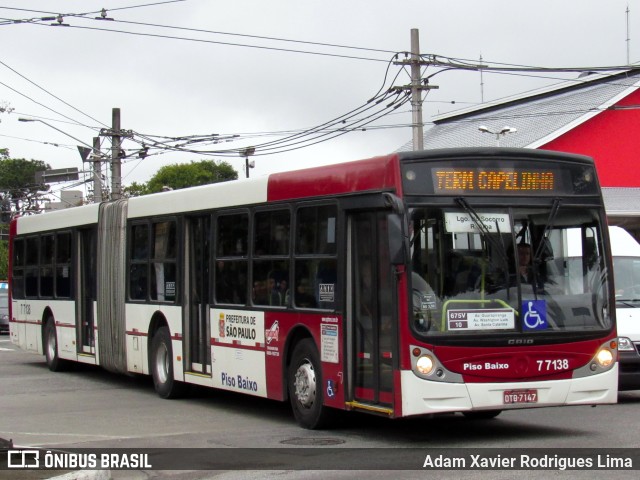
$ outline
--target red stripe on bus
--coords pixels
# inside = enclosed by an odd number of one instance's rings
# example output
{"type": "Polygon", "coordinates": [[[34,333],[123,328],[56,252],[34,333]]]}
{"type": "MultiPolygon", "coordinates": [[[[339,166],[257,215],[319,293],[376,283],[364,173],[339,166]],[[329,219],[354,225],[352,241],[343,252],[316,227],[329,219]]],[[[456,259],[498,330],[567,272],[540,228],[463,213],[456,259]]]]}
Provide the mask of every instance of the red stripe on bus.
{"type": "Polygon", "coordinates": [[[128,335],[135,336],[144,337],[148,336],[148,334],[144,332],[140,332],[139,330],[135,329],[134,329],[130,331],[126,331],[127,336],[128,335]]]}

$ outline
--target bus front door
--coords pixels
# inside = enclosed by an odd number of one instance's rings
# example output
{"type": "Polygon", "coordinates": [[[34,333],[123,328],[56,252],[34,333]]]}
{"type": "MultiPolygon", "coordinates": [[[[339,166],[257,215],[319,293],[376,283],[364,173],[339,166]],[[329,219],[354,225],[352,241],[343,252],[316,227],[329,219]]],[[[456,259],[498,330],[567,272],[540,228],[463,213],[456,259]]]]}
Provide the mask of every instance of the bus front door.
{"type": "Polygon", "coordinates": [[[185,370],[196,374],[211,375],[211,360],[209,314],[209,261],[210,231],[211,222],[209,216],[186,217],[184,251],[185,258],[184,267],[184,300],[183,304],[184,334],[185,370]]]}
{"type": "Polygon", "coordinates": [[[387,413],[391,413],[393,406],[393,365],[397,356],[395,311],[394,305],[396,296],[393,291],[395,282],[393,278],[389,255],[387,228],[387,212],[361,212],[351,216],[349,248],[351,303],[350,307],[351,315],[350,329],[351,345],[351,396],[357,403],[371,406],[387,413]]]}

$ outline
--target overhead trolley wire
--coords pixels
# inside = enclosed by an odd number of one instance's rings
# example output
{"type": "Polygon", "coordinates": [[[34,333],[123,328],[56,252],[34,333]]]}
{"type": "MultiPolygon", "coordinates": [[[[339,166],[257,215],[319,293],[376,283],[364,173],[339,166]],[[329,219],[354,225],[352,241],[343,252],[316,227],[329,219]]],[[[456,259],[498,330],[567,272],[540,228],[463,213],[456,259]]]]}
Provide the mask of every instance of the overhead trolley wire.
{"type": "MultiPolygon", "coordinates": [[[[325,141],[348,132],[357,130],[385,116],[408,102],[408,96],[399,99],[401,92],[388,89],[381,94],[384,89],[388,74],[388,67],[383,84],[374,97],[370,99],[364,104],[340,116],[316,126],[288,135],[283,138],[254,145],[256,151],[255,155],[264,155],[289,151],[294,148],[299,148],[325,141]],[[383,102],[388,102],[390,97],[394,97],[391,102],[372,112],[369,111],[375,109],[383,102]],[[361,116],[369,112],[365,117],[361,116]]],[[[185,148],[188,144],[208,142],[219,143],[228,139],[234,139],[240,135],[229,135],[225,136],[213,135],[192,136],[188,137],[157,137],[135,133],[148,147],[202,154],[206,153],[221,155],[237,155],[245,149],[243,148],[216,150],[200,150],[185,148]]],[[[400,73],[400,70],[393,79],[392,84],[396,81],[400,73]]]]}
{"type": "MultiPolygon", "coordinates": [[[[0,60],[0,64],[31,84],[62,103],[67,106],[71,108],[77,112],[98,123],[107,126],[105,124],[67,102],[36,83],[25,76],[4,62],[0,60]]],[[[11,89],[15,92],[20,94],[24,96],[30,100],[42,106],[44,106],[31,98],[25,95],[10,87],[3,83],[4,86],[11,89]]],[[[69,120],[73,120],[71,118],[59,113],[54,110],[50,109],[52,111],[60,115],[69,120]]],[[[74,123],[84,126],[79,121],[74,123]]]]}

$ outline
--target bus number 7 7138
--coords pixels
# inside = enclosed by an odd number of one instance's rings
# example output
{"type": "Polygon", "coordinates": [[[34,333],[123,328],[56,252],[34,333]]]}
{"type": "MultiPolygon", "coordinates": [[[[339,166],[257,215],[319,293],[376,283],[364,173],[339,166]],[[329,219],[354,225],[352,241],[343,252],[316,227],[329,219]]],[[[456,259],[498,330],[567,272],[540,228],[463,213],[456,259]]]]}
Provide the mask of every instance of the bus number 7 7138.
{"type": "Polygon", "coordinates": [[[95,364],[115,372],[152,375],[157,393],[165,399],[184,395],[187,383],[290,402],[297,422],[305,428],[322,428],[337,410],[355,410],[393,418],[451,412],[487,419],[512,408],[613,403],[617,397],[617,344],[610,247],[603,202],[593,161],[587,157],[532,150],[500,148],[439,150],[403,153],[96,204],[14,219],[10,227],[11,340],[22,348],[44,354],[50,370],[62,370],[68,361],[95,364]]]}

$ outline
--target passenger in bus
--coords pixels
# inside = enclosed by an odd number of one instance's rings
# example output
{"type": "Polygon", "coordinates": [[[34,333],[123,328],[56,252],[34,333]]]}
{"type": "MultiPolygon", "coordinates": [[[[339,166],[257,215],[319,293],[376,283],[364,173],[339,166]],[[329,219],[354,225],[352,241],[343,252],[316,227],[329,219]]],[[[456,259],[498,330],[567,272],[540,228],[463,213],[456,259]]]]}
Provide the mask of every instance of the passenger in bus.
{"type": "Polygon", "coordinates": [[[287,283],[286,279],[288,276],[288,272],[281,270],[273,270],[268,273],[266,284],[266,299],[263,304],[273,306],[281,306],[285,305],[286,299],[287,283]]]}
{"type": "Polygon", "coordinates": [[[282,271],[270,271],[265,280],[256,279],[253,284],[252,297],[254,305],[281,306],[285,305],[285,294],[279,289],[286,288],[286,273],[282,271]]]}
{"type": "Polygon", "coordinates": [[[316,308],[316,299],[312,293],[310,283],[308,278],[302,278],[296,289],[294,297],[295,306],[302,308],[316,308]]]}
{"type": "MultiPolygon", "coordinates": [[[[519,283],[521,285],[528,285],[535,291],[541,292],[545,289],[545,285],[547,281],[546,268],[545,262],[533,262],[533,248],[529,243],[521,242],[516,245],[517,251],[517,272],[510,275],[509,282],[512,287],[519,283]]],[[[512,253],[509,255],[510,263],[513,264],[514,262],[512,253]]]]}
{"type": "Polygon", "coordinates": [[[253,303],[257,305],[264,305],[269,304],[268,291],[267,286],[267,282],[263,280],[254,281],[252,294],[253,298],[253,303]]]}
{"type": "Polygon", "coordinates": [[[532,257],[532,253],[531,246],[527,243],[522,242],[517,245],[518,259],[518,272],[519,278],[521,283],[533,283],[534,279],[533,278],[532,257]]]}
{"type": "Polygon", "coordinates": [[[277,289],[279,301],[281,306],[288,306],[288,291],[289,293],[288,285],[288,281],[284,278],[277,281],[277,289]]]}

